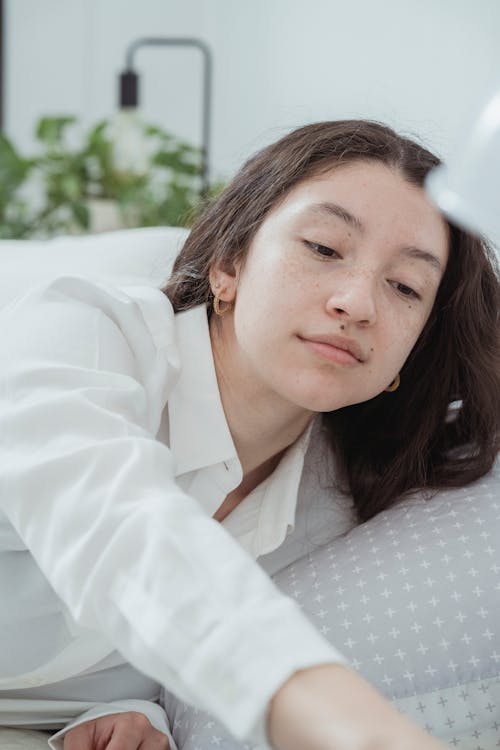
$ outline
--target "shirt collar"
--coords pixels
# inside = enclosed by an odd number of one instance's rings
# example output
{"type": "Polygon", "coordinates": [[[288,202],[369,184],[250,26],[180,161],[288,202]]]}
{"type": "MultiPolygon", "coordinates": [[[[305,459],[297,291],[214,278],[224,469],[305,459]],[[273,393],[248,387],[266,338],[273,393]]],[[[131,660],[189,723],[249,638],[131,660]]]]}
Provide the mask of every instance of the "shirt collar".
{"type": "Polygon", "coordinates": [[[299,487],[306,453],[310,442],[314,419],[299,438],[287,450],[276,469],[267,479],[261,512],[261,518],[256,541],[258,554],[265,554],[277,548],[282,542],[287,534],[294,530],[299,487]]]}
{"type": "Polygon", "coordinates": [[[223,409],[218,386],[213,358],[206,308],[202,305],[176,314],[175,319],[176,336],[180,362],[180,375],[168,399],[169,430],[170,446],[176,458],[176,473],[181,474],[218,463],[237,460],[236,452],[223,409]]]}
{"type": "Polygon", "coordinates": [[[222,522],[229,532],[238,539],[244,548],[255,558],[273,551],[281,545],[287,535],[294,530],[299,488],[306,453],[311,439],[311,434],[315,420],[309,426],[297,440],[287,449],[273,473],[249,494],[222,522]]]}

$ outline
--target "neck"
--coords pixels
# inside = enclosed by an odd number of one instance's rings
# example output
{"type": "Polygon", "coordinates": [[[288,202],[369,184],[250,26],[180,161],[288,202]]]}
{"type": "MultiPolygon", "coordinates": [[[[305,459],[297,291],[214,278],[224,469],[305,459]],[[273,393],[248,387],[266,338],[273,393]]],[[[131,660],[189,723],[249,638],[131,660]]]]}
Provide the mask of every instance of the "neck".
{"type": "Polygon", "coordinates": [[[263,478],[273,471],[285,449],[299,438],[315,414],[301,408],[284,399],[260,382],[258,377],[245,366],[244,358],[238,355],[236,347],[222,335],[220,321],[211,321],[210,330],[217,380],[223,407],[236,450],[242,466],[244,477],[258,476],[263,478]]]}

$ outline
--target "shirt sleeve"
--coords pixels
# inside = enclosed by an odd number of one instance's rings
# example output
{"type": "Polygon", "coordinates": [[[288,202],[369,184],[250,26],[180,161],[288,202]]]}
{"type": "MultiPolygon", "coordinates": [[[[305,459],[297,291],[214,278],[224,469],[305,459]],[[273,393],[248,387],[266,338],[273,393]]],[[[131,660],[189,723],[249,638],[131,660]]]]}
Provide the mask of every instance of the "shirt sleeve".
{"type": "Polygon", "coordinates": [[[175,482],[175,460],[169,448],[155,438],[162,410],[176,376],[173,313],[165,313],[162,325],[163,344],[150,328],[135,297],[81,279],[63,278],[27,295],[0,312],[0,505],[55,591],[79,625],[102,633],[129,662],[183,699],[213,714],[239,739],[261,738],[268,700],[294,671],[315,664],[346,661],[313,627],[294,601],[281,594],[264,572],[217,522],[207,516],[196,500],[183,492],[175,482]]]}
{"type": "Polygon", "coordinates": [[[169,741],[169,750],[178,750],[175,742],[172,736],[165,712],[158,704],[143,700],[138,700],[130,699],[107,703],[97,704],[87,711],[79,716],[69,723],[63,728],[49,738],[48,743],[49,747],[53,750],[63,750],[64,746],[64,739],[67,733],[72,729],[86,722],[91,721],[110,715],[120,713],[134,712],[143,713],[154,728],[166,735],[169,741]]]}

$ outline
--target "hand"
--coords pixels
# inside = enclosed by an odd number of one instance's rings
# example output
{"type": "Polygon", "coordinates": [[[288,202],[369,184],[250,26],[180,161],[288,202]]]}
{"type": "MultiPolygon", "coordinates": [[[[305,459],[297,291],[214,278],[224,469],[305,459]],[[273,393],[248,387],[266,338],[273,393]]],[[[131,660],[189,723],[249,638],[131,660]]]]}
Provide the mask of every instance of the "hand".
{"type": "Polygon", "coordinates": [[[167,736],[153,728],[150,722],[143,714],[136,712],[127,712],[107,715],[97,719],[85,722],[68,731],[64,738],[64,750],[140,750],[169,750],[169,742],[167,736]]]}
{"type": "Polygon", "coordinates": [[[268,735],[270,743],[278,750],[447,750],[448,746],[433,738],[422,729],[401,714],[365,680],[353,671],[341,665],[331,664],[298,671],[279,689],[271,701],[268,718],[268,735]]]}

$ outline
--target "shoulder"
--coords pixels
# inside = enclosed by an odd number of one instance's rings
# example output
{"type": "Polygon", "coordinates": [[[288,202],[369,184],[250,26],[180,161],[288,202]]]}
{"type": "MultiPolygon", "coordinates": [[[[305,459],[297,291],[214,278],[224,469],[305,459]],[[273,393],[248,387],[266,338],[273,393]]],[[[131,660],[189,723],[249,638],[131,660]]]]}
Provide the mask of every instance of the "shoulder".
{"type": "Polygon", "coordinates": [[[0,312],[3,318],[35,309],[65,308],[66,311],[87,309],[100,311],[113,317],[121,311],[127,309],[147,307],[151,315],[161,316],[167,320],[173,318],[173,310],[168,298],[156,287],[144,285],[114,285],[108,282],[98,282],[79,276],[64,275],[28,289],[5,306],[0,312]]]}
{"type": "Polygon", "coordinates": [[[70,400],[98,403],[147,426],[150,431],[156,433],[159,416],[179,375],[179,361],[175,333],[175,317],[170,303],[160,290],[145,286],[117,287],[71,276],[64,276],[30,290],[0,310],[0,390],[11,406],[22,402],[37,403],[45,409],[60,403],[68,404],[70,400]]]}
{"type": "Polygon", "coordinates": [[[52,359],[55,363],[63,360],[68,364],[93,366],[110,366],[116,360],[118,365],[132,358],[148,368],[160,351],[175,358],[175,316],[169,300],[159,289],[144,285],[115,286],[75,276],[62,276],[24,292],[0,311],[0,336],[4,346],[15,357],[29,354],[31,359],[39,356],[45,361],[52,359]]]}
{"type": "Polygon", "coordinates": [[[57,318],[59,325],[65,328],[65,323],[68,319],[73,324],[81,323],[85,325],[98,318],[107,317],[124,330],[135,321],[150,329],[155,337],[173,324],[174,316],[172,307],[167,297],[157,288],[144,285],[133,285],[121,286],[98,282],[78,276],[62,276],[41,285],[30,288],[0,310],[0,316],[3,322],[2,329],[9,323],[13,325],[18,324],[27,319],[37,319],[40,315],[45,323],[49,319],[57,318]]]}

